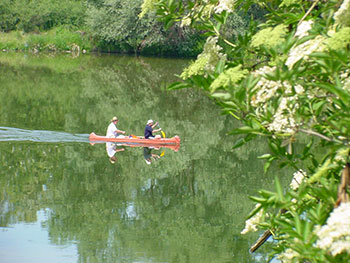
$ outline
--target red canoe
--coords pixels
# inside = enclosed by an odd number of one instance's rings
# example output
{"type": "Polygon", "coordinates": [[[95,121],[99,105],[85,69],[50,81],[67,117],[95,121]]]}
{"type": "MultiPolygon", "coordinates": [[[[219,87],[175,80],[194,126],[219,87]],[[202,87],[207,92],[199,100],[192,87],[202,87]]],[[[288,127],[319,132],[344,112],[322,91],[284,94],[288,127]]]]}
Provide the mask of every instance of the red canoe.
{"type": "Polygon", "coordinates": [[[146,139],[139,137],[136,136],[120,138],[111,138],[104,136],[99,136],[92,132],[89,136],[89,139],[91,143],[96,143],[115,142],[120,143],[125,146],[138,147],[163,147],[170,148],[175,151],[178,151],[180,147],[180,140],[179,136],[175,136],[171,138],[150,139],[146,139]]]}

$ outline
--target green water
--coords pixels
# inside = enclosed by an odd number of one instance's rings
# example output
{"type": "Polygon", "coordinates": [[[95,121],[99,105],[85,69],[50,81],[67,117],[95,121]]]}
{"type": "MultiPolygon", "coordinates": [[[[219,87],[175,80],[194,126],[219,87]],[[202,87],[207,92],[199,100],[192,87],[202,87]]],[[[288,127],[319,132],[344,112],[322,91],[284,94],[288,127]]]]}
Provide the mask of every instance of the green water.
{"type": "Polygon", "coordinates": [[[272,179],[263,175],[263,164],[255,158],[266,150],[264,143],[254,144],[233,151],[234,138],[226,134],[236,125],[231,118],[221,115],[220,109],[199,91],[189,90],[168,91],[164,89],[187,64],[188,60],[157,58],[139,58],[123,56],[86,55],[75,58],[68,54],[59,56],[14,54],[0,53],[0,60],[0,228],[0,262],[13,263],[31,262],[35,263],[116,262],[266,262],[269,243],[253,254],[248,253],[249,248],[259,236],[259,232],[246,236],[240,235],[246,217],[253,206],[247,196],[256,194],[257,189],[273,187],[272,179]],[[148,166],[144,160],[143,148],[119,147],[125,150],[116,153],[117,161],[113,164],[109,161],[104,144],[91,145],[88,140],[89,132],[104,135],[109,121],[114,115],[119,117],[118,127],[130,134],[142,135],[147,120],[151,118],[159,122],[167,137],[180,136],[181,146],[178,152],[163,148],[152,152],[163,156],[148,166]]]}

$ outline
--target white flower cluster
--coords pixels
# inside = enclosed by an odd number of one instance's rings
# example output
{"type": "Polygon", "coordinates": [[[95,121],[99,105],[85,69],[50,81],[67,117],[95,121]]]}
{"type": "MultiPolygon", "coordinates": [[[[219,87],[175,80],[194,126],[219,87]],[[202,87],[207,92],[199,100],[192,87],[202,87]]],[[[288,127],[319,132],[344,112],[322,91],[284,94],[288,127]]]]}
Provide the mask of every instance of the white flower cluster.
{"type": "Polygon", "coordinates": [[[274,97],[278,89],[284,90],[285,97],[282,97],[277,109],[274,115],[273,120],[268,126],[267,128],[271,131],[281,132],[286,133],[293,133],[295,128],[297,124],[293,116],[299,107],[299,104],[295,102],[298,100],[298,95],[304,93],[304,88],[299,85],[293,86],[296,94],[293,96],[291,96],[293,90],[291,85],[286,81],[282,82],[269,80],[262,76],[271,73],[276,69],[266,66],[254,72],[254,76],[259,77],[260,75],[260,79],[255,87],[258,91],[251,101],[252,106],[257,107],[257,113],[260,114],[265,115],[268,105],[268,101],[273,97],[274,97]]]}
{"type": "Polygon", "coordinates": [[[337,24],[340,24],[346,26],[350,26],[350,0],[344,0],[342,4],[335,14],[334,15],[334,19],[337,24]]]}
{"type": "MultiPolygon", "coordinates": [[[[344,164],[346,163],[348,155],[349,155],[349,149],[347,148],[342,148],[338,150],[335,157],[334,158],[335,161],[340,162],[344,164]]],[[[343,138],[340,136],[338,136],[338,139],[343,140],[347,138],[343,138]]]]}
{"type": "Polygon", "coordinates": [[[303,21],[297,28],[297,30],[294,36],[300,38],[307,36],[308,36],[308,31],[312,28],[313,22],[314,21],[311,20],[307,21],[303,21]]]}
{"type": "Polygon", "coordinates": [[[208,58],[208,62],[204,70],[208,72],[214,72],[217,64],[220,60],[226,60],[226,54],[219,52],[223,49],[222,48],[221,46],[217,45],[218,37],[210,37],[206,40],[206,44],[204,46],[203,52],[198,57],[199,59],[202,55],[203,56],[208,58]]]}
{"type": "Polygon", "coordinates": [[[303,181],[306,176],[306,173],[302,170],[301,169],[299,170],[293,174],[293,178],[290,184],[290,186],[293,190],[297,190],[298,189],[300,185],[303,181]]]}
{"type": "Polygon", "coordinates": [[[283,97],[274,116],[273,122],[268,125],[268,129],[271,131],[286,133],[294,133],[295,128],[298,125],[295,120],[294,116],[296,111],[299,107],[299,103],[297,103],[298,99],[298,95],[304,93],[304,88],[299,85],[293,86],[296,93],[294,96],[291,96],[292,92],[292,86],[288,82],[284,81],[283,86],[285,90],[286,97],[283,97]]]}
{"type": "Polygon", "coordinates": [[[291,105],[297,106],[299,104],[292,104],[295,100],[294,96],[292,97],[283,97],[276,112],[273,117],[273,122],[268,125],[268,130],[272,132],[293,133],[294,133],[294,129],[297,125],[296,120],[295,122],[294,116],[293,118],[296,108],[297,107],[291,108],[290,105],[291,105]]]}
{"type": "Polygon", "coordinates": [[[217,45],[218,37],[209,37],[206,41],[202,53],[198,55],[196,60],[188,67],[184,70],[180,77],[183,79],[187,79],[195,75],[207,75],[214,72],[217,64],[221,61],[226,61],[226,54],[220,52],[223,48],[217,45]]]}
{"type": "MultiPolygon", "coordinates": [[[[312,39],[305,42],[299,45],[296,45],[290,50],[289,55],[285,64],[287,67],[292,68],[295,63],[304,58],[306,58],[312,53],[318,51],[322,51],[325,47],[325,43],[324,45],[325,38],[321,36],[318,36],[314,39],[312,39]]],[[[297,30],[294,36],[294,37],[301,38],[309,35],[309,33],[308,33],[312,27],[313,23],[312,19],[307,21],[303,21],[297,28],[297,30]]]]}
{"type": "Polygon", "coordinates": [[[282,261],[283,262],[289,263],[292,262],[297,262],[292,260],[296,258],[300,255],[298,253],[290,248],[287,248],[285,251],[278,256],[278,259],[282,261]]]}
{"type": "MultiPolygon", "coordinates": [[[[250,233],[248,232],[253,232],[257,231],[257,226],[259,223],[263,215],[263,209],[260,209],[259,212],[252,217],[245,221],[245,227],[241,232],[242,236],[244,234],[250,233]]],[[[261,205],[259,204],[257,204],[256,207],[256,208],[261,205]]]]}
{"type": "Polygon", "coordinates": [[[180,27],[183,27],[190,26],[192,21],[190,16],[188,15],[184,17],[181,21],[180,27]]]}
{"type": "Polygon", "coordinates": [[[220,14],[224,11],[226,11],[230,13],[233,13],[234,11],[234,5],[236,1],[237,0],[220,0],[218,5],[214,8],[215,13],[220,14]]]}
{"type": "Polygon", "coordinates": [[[341,72],[340,76],[341,84],[343,85],[343,89],[348,91],[349,93],[350,91],[350,69],[348,69],[343,72],[341,72]]]}
{"type": "Polygon", "coordinates": [[[316,229],[316,233],[319,239],[316,243],[317,247],[328,251],[331,255],[335,256],[345,252],[350,254],[350,203],[342,203],[339,207],[335,208],[327,220],[327,224],[320,227],[316,229]]]}
{"type": "Polygon", "coordinates": [[[321,36],[317,36],[316,38],[312,39],[301,44],[293,47],[290,51],[289,55],[285,64],[287,67],[292,68],[295,63],[304,58],[308,58],[308,56],[312,53],[317,51],[321,51],[325,49],[325,38],[321,36]]]}
{"type": "Polygon", "coordinates": [[[269,80],[263,77],[263,75],[271,73],[275,70],[275,67],[270,68],[272,67],[265,66],[265,67],[259,69],[252,74],[256,77],[261,77],[259,81],[256,85],[256,88],[258,88],[258,90],[255,97],[253,97],[251,103],[254,107],[258,107],[260,104],[264,104],[266,102],[275,95],[275,92],[281,87],[281,83],[279,82],[269,80]]]}

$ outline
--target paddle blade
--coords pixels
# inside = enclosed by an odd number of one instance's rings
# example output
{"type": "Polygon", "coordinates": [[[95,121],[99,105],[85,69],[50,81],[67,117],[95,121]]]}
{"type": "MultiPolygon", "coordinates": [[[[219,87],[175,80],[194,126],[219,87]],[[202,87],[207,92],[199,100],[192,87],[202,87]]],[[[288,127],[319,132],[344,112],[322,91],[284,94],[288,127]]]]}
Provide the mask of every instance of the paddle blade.
{"type": "Polygon", "coordinates": [[[166,136],[164,132],[162,131],[161,130],[162,137],[165,138],[166,136]]]}

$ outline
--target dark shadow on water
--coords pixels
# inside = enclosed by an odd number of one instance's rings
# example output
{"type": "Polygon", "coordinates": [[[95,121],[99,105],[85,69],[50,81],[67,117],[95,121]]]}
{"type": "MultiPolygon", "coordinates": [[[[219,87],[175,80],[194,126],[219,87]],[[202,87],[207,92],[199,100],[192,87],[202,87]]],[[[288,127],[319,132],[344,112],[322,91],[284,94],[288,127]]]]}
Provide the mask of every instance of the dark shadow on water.
{"type": "Polygon", "coordinates": [[[73,134],[65,132],[50,131],[42,130],[28,130],[10,127],[0,127],[0,141],[27,141],[51,143],[64,142],[89,142],[89,134],[73,134]]]}

